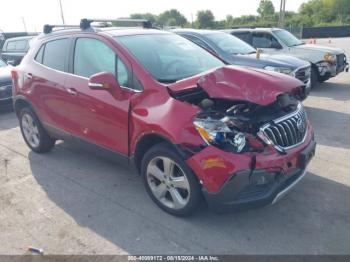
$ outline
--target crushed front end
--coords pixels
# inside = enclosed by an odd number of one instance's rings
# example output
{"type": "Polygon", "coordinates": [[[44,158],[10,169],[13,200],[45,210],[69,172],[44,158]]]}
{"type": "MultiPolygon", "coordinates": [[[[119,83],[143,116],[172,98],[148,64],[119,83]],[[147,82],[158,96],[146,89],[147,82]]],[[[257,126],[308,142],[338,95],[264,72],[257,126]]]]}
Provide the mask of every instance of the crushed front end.
{"type": "Polygon", "coordinates": [[[175,99],[194,105],[200,109],[193,119],[194,128],[203,141],[203,146],[192,151],[192,155],[185,160],[197,176],[202,186],[202,190],[206,200],[213,209],[225,209],[229,208],[238,209],[249,207],[254,207],[274,203],[293,187],[304,175],[307,166],[315,153],[316,143],[314,139],[314,133],[306,112],[296,92],[299,81],[281,75],[272,75],[268,78],[266,73],[248,71],[244,69],[224,68],[200,78],[195,88],[182,88],[190,83],[195,83],[194,79],[171,86],[170,93],[175,99]]]}
{"type": "Polygon", "coordinates": [[[197,115],[194,121],[196,128],[208,146],[204,149],[187,160],[188,165],[194,170],[203,186],[203,192],[207,201],[212,208],[218,209],[230,207],[237,209],[265,205],[275,202],[280,198],[304,176],[307,165],[315,153],[316,144],[314,140],[313,130],[310,124],[305,111],[301,103],[287,96],[280,96],[276,103],[266,106],[253,105],[249,103],[241,103],[230,106],[228,101],[213,101],[208,99],[203,102],[207,108],[197,115]]]}

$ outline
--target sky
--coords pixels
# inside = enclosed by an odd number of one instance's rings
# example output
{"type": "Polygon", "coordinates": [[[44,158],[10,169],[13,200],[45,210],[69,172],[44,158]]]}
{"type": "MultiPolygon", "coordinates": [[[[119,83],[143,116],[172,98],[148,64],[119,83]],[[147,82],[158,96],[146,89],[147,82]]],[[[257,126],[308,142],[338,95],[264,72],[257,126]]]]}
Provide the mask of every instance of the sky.
{"type": "MultiPolygon", "coordinates": [[[[215,0],[136,0],[61,0],[66,24],[78,24],[81,18],[87,17],[92,18],[112,18],[127,17],[133,13],[143,13],[148,12],[158,14],[166,10],[174,8],[184,14],[189,21],[193,18],[195,21],[197,11],[208,9],[213,12],[217,20],[223,19],[229,14],[235,17],[243,15],[255,14],[260,0],[215,0]]],[[[0,0],[0,30],[7,32],[24,31],[26,24],[27,31],[34,32],[41,32],[44,24],[62,24],[61,13],[60,14],[59,0],[0,0]]],[[[292,11],[297,11],[300,5],[308,0],[287,0],[286,9],[292,11]]],[[[280,0],[272,0],[276,10],[279,10],[280,0]]]]}

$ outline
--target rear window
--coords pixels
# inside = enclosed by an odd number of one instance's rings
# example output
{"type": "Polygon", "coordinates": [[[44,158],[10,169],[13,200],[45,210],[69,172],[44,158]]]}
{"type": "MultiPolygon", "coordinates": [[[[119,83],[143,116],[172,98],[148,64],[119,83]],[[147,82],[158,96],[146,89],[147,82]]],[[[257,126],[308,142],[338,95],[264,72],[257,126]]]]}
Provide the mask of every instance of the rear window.
{"type": "Polygon", "coordinates": [[[6,51],[10,51],[8,52],[15,51],[26,51],[28,46],[28,40],[17,40],[13,41],[9,41],[6,46],[6,51]]]}
{"type": "Polygon", "coordinates": [[[66,60],[68,49],[68,39],[58,39],[60,40],[56,40],[48,42],[41,47],[37,54],[35,58],[36,61],[50,68],[61,71],[65,71],[66,60]]]}

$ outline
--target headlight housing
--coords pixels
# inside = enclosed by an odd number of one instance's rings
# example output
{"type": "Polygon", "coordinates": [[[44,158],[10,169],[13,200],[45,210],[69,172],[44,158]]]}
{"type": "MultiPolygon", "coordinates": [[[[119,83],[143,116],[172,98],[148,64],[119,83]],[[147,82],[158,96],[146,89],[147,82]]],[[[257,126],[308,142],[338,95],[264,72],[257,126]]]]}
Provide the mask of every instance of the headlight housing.
{"type": "Polygon", "coordinates": [[[209,117],[205,119],[200,118],[196,118],[193,123],[196,129],[203,139],[208,145],[211,144],[226,148],[228,147],[232,148],[234,152],[240,153],[245,148],[246,144],[246,137],[244,133],[234,130],[228,127],[228,126],[225,122],[226,118],[220,119],[213,119],[209,117]]]}
{"type": "Polygon", "coordinates": [[[294,72],[293,69],[284,67],[279,67],[267,66],[263,68],[268,71],[272,71],[293,76],[294,72]]]}

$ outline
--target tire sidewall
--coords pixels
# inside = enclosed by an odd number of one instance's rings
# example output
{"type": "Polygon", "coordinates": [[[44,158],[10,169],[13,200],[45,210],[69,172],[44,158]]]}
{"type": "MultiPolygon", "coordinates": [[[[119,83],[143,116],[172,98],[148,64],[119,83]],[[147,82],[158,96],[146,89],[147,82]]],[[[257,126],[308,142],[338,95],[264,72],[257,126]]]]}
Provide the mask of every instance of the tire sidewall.
{"type": "Polygon", "coordinates": [[[160,143],[151,148],[149,151],[147,151],[142,160],[141,167],[141,173],[143,182],[147,192],[151,198],[160,208],[169,213],[176,216],[187,216],[195,212],[201,202],[202,196],[201,192],[200,185],[196,176],[179,155],[173,148],[172,146],[165,143],[160,143]],[[190,187],[190,197],[189,201],[185,207],[180,209],[172,209],[164,205],[154,196],[152,191],[148,183],[147,176],[147,168],[150,161],[156,157],[165,157],[169,158],[177,164],[181,168],[189,183],[190,187]]]}

